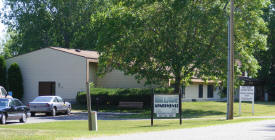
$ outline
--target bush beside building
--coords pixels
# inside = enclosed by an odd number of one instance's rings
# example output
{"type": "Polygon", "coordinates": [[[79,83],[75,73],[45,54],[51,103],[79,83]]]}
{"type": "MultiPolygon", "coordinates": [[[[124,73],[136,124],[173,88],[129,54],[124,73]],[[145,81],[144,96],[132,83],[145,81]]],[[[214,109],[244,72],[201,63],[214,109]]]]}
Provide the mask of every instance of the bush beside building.
{"type": "Polygon", "coordinates": [[[8,91],[12,91],[13,95],[11,95],[15,98],[17,98],[21,100],[23,97],[24,92],[23,87],[23,80],[22,76],[21,71],[18,64],[16,63],[12,63],[14,64],[11,64],[8,70],[8,91]]]}
{"type": "MultiPolygon", "coordinates": [[[[92,106],[97,106],[95,105],[104,106],[116,106],[118,105],[120,101],[128,101],[139,102],[143,102],[145,107],[149,107],[151,105],[152,89],[148,88],[135,88],[123,89],[119,88],[115,89],[107,88],[91,88],[90,90],[92,106]]],[[[76,99],[77,103],[82,105],[86,105],[87,98],[86,97],[86,92],[79,92],[77,95],[76,99]]],[[[173,89],[171,88],[156,88],[155,90],[154,88],[154,93],[173,93],[173,89]]]]}

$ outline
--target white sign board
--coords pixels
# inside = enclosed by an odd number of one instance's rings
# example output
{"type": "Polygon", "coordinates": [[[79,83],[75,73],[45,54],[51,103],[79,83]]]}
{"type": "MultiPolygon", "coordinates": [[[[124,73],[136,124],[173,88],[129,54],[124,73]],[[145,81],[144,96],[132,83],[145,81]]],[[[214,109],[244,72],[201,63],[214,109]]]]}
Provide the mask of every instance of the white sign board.
{"type": "Polygon", "coordinates": [[[241,115],[241,102],[244,101],[251,101],[252,103],[252,113],[254,116],[254,86],[240,86],[239,99],[239,115],[241,115]]]}
{"type": "Polygon", "coordinates": [[[176,113],[179,113],[179,95],[154,95],[154,113],[158,114],[157,115],[157,117],[176,117],[176,113]]]}
{"type": "Polygon", "coordinates": [[[250,102],[254,101],[254,86],[240,86],[240,100],[243,101],[252,101],[250,102]]]}

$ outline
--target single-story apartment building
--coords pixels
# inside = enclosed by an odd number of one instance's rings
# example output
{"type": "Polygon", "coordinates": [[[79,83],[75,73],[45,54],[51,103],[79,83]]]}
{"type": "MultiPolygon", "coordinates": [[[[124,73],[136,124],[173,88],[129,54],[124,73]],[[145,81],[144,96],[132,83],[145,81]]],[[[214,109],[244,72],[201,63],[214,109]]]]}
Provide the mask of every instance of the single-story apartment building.
{"type": "Polygon", "coordinates": [[[220,95],[219,91],[220,92],[219,86],[216,86],[217,81],[209,80],[208,79],[207,83],[203,80],[198,78],[195,78],[191,79],[191,84],[184,88],[183,91],[183,101],[199,101],[212,100],[214,101],[219,100],[221,99],[220,95]]]}
{"type": "MultiPolygon", "coordinates": [[[[56,47],[48,47],[11,58],[7,59],[7,63],[8,67],[13,63],[17,63],[20,67],[23,78],[24,93],[23,102],[27,103],[33,100],[36,96],[51,95],[56,95],[61,97],[67,100],[74,100],[78,92],[82,91],[86,91],[86,81],[88,80],[94,83],[96,87],[111,88],[145,88],[144,84],[145,80],[138,83],[133,76],[124,75],[122,71],[115,70],[106,74],[102,77],[98,77],[96,73],[97,69],[98,60],[99,54],[95,51],[91,51],[75,49],[71,49],[56,47]]],[[[209,98],[214,99],[219,99],[216,88],[214,88],[213,84],[207,85],[200,81],[193,81],[191,85],[185,88],[185,98],[190,99],[196,98],[201,99],[199,98],[205,99],[209,98]]]]}

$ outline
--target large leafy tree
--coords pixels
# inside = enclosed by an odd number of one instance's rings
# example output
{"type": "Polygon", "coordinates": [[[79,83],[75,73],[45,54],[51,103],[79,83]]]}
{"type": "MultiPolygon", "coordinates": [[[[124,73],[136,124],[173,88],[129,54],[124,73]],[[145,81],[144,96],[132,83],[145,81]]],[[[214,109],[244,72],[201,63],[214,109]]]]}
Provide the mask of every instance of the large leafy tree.
{"type": "MultiPolygon", "coordinates": [[[[178,92],[182,82],[188,83],[189,79],[193,76],[201,77],[205,79],[220,79],[225,80],[227,71],[227,24],[229,12],[227,5],[228,0],[206,0],[202,1],[194,0],[151,0],[149,1],[116,1],[110,6],[92,15],[91,21],[93,29],[97,32],[97,48],[100,53],[100,71],[105,72],[115,69],[123,70],[127,74],[135,75],[137,79],[146,79],[148,83],[155,83],[166,79],[175,79],[175,92],[178,92]]],[[[268,5],[268,1],[260,0],[251,1],[245,0],[238,0],[235,4],[235,39],[235,58],[243,62],[241,67],[235,67],[235,72],[248,71],[250,74],[255,76],[259,67],[258,63],[253,54],[258,50],[266,50],[266,36],[262,33],[266,32],[266,24],[262,18],[262,9],[268,5]]]]}
{"type": "Polygon", "coordinates": [[[257,54],[257,58],[261,67],[261,68],[259,71],[258,79],[265,81],[266,88],[269,93],[275,95],[274,89],[275,89],[275,45],[275,9],[275,0],[271,0],[271,5],[268,7],[264,9],[264,16],[263,16],[265,20],[268,24],[268,29],[269,29],[268,33],[267,44],[268,50],[266,51],[261,51],[257,54]]]}
{"type": "Polygon", "coordinates": [[[6,85],[6,80],[7,76],[6,73],[7,69],[6,71],[6,62],[3,56],[0,56],[0,85],[5,87],[6,85]]]}
{"type": "Polygon", "coordinates": [[[2,9],[2,22],[8,25],[10,31],[14,33],[14,35],[10,37],[13,43],[8,46],[11,53],[13,55],[21,54],[35,50],[45,47],[52,46],[58,46],[68,48],[84,48],[86,47],[93,48],[93,41],[92,37],[94,33],[90,31],[90,14],[94,11],[93,4],[94,0],[5,0],[4,3],[5,8],[2,9]]]}

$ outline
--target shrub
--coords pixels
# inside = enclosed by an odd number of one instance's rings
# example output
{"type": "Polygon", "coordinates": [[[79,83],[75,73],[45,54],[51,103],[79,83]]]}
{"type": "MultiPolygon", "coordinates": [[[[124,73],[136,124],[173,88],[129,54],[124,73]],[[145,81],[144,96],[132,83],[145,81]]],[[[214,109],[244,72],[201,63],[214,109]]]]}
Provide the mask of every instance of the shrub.
{"type": "Polygon", "coordinates": [[[24,94],[23,87],[23,81],[20,69],[18,64],[15,63],[11,64],[11,65],[8,70],[8,91],[12,91],[13,93],[13,97],[20,99],[24,98],[23,97],[23,92],[24,94]]]}
{"type": "Polygon", "coordinates": [[[0,85],[6,87],[6,77],[7,79],[6,74],[6,63],[4,57],[0,56],[0,85]]]}
{"type": "MultiPolygon", "coordinates": [[[[152,90],[148,88],[141,89],[141,88],[120,89],[100,88],[92,88],[90,89],[91,99],[92,105],[94,106],[98,105],[103,106],[117,106],[120,101],[134,101],[143,102],[145,107],[149,107],[151,104],[152,90]]],[[[77,103],[81,104],[82,105],[86,105],[86,92],[79,92],[77,95],[76,99],[77,103]]],[[[169,88],[157,88],[156,90],[155,88],[155,93],[172,93],[173,91],[173,89],[169,88]]]]}

